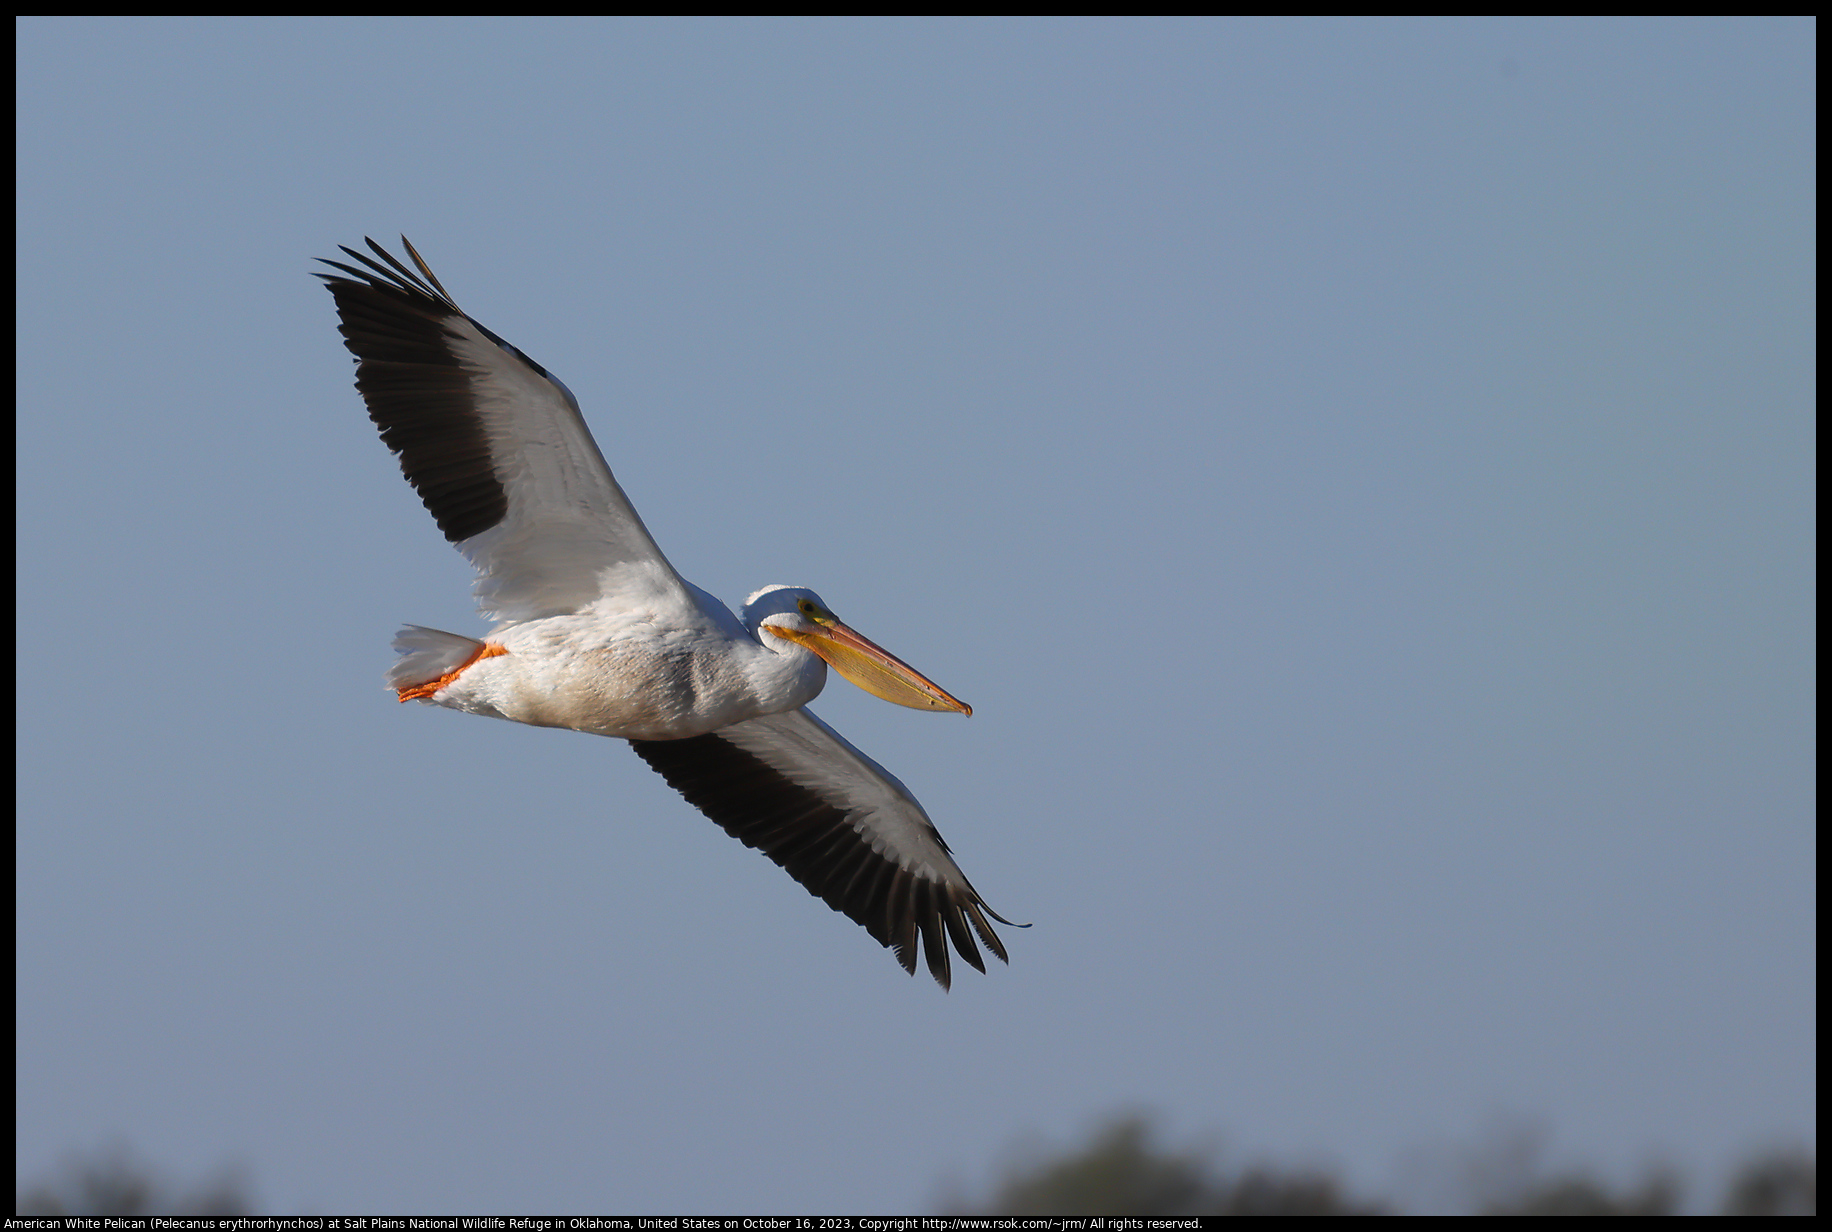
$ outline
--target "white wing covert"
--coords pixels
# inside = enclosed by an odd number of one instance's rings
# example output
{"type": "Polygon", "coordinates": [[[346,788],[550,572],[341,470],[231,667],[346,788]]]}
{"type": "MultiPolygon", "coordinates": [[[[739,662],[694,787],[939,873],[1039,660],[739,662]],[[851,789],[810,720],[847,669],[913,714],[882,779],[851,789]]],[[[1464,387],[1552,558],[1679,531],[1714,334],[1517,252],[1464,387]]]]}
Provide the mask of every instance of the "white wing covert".
{"type": "Polygon", "coordinates": [[[380,262],[346,247],[342,250],[365,268],[326,260],[339,274],[321,274],[337,302],[345,345],[357,358],[357,388],[400,467],[446,536],[480,572],[474,591],[481,607],[501,620],[518,621],[581,611],[602,597],[700,609],[700,601],[668,563],[611,473],[569,390],[539,364],[462,312],[404,237],[416,274],[371,239],[367,243],[380,262]]]}

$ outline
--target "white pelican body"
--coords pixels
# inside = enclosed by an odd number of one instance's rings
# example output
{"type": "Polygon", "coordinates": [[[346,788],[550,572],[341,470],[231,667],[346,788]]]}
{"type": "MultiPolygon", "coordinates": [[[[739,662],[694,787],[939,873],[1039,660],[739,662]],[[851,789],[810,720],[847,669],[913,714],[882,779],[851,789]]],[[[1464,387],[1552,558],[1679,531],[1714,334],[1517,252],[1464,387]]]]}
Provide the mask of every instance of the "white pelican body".
{"type": "Polygon", "coordinates": [[[390,683],[413,699],[513,721],[631,739],[662,740],[701,735],[743,721],[798,707],[818,694],[824,684],[826,663],[794,642],[772,650],[730,616],[695,610],[568,614],[501,625],[485,643],[432,630],[405,630],[396,645],[404,652],[389,674],[390,683]],[[455,665],[464,668],[432,693],[422,692],[430,681],[445,681],[455,665]]]}
{"type": "Polygon", "coordinates": [[[1003,961],[1006,952],[984,917],[992,913],[957,866],[926,814],[904,785],[804,709],[824,686],[828,664],[872,694],[908,707],[971,714],[970,708],[838,620],[812,590],[770,586],[749,596],[740,619],[714,598],[680,577],[662,555],[605,464],[570,392],[546,371],[462,312],[410,246],[417,275],[370,240],[379,262],[345,247],[362,268],[326,261],[341,273],[322,275],[336,300],[346,345],[357,358],[357,388],[406,475],[447,537],[478,569],[478,604],[500,622],[482,640],[409,625],[396,637],[397,660],[387,677],[399,697],[518,722],[623,738],[697,808],[789,871],[813,893],[861,924],[913,973],[919,941],[929,970],[945,989],[951,980],[944,931],[962,957],[983,972],[974,936],[1003,961]]]}

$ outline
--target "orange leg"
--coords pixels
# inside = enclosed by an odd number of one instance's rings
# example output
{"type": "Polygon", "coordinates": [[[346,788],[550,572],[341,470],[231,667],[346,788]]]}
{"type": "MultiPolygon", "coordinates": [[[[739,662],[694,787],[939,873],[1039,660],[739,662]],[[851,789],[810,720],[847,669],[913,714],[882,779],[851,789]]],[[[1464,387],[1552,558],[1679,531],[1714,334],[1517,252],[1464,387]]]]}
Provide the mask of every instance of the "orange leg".
{"type": "Polygon", "coordinates": [[[429,698],[452,683],[466,670],[482,659],[508,654],[506,648],[497,644],[484,643],[476,653],[445,674],[429,682],[399,689],[398,698],[400,702],[429,698]]]}

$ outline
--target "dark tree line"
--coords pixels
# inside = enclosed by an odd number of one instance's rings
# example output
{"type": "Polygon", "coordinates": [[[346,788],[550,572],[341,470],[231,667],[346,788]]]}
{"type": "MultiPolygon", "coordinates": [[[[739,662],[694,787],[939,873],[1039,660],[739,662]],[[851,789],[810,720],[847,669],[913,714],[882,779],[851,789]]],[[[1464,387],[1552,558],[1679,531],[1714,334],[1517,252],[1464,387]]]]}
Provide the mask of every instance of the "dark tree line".
{"type": "Polygon", "coordinates": [[[108,1217],[210,1217],[225,1218],[258,1214],[242,1180],[231,1171],[188,1187],[160,1181],[121,1148],[70,1159],[56,1173],[40,1179],[16,1193],[16,1215],[36,1217],[77,1216],[108,1217]]]}
{"type": "MultiPolygon", "coordinates": [[[[1320,1169],[1261,1163],[1230,1167],[1215,1150],[1161,1146],[1148,1119],[1132,1116],[1109,1119],[1083,1145],[1009,1166],[982,1196],[946,1200],[944,1213],[964,1215],[1096,1215],[1148,1217],[1203,1215],[1379,1215],[1407,1213],[1388,1199],[1351,1193],[1343,1181],[1320,1169]]],[[[244,1182],[231,1173],[187,1187],[160,1181],[122,1151],[74,1160],[17,1192],[16,1214],[28,1216],[234,1216],[260,1213],[244,1182]]],[[[1623,1187],[1586,1172],[1534,1176],[1530,1166],[1516,1166],[1479,1176],[1462,1213],[1523,1216],[1670,1215],[1683,1213],[1685,1192],[1677,1174],[1657,1169],[1623,1187]]],[[[1816,1163],[1806,1152],[1774,1151],[1749,1160],[1734,1175],[1722,1196],[1705,1208],[1721,1216],[1810,1215],[1816,1213],[1816,1163]]]]}
{"type": "MultiPolygon", "coordinates": [[[[1132,1116],[1112,1119],[1093,1133],[1085,1145],[1008,1167],[986,1195],[948,1200],[946,1213],[964,1215],[1094,1215],[1152,1217],[1207,1215],[1385,1215],[1410,1213],[1388,1198],[1351,1193],[1344,1182],[1320,1169],[1259,1163],[1230,1167],[1213,1151],[1159,1146],[1148,1119],[1132,1116]]],[[[1672,1215],[1684,1213],[1684,1188],[1676,1173],[1658,1168],[1626,1186],[1614,1185],[1589,1172],[1522,1175],[1528,1169],[1518,1167],[1475,1181],[1460,1213],[1521,1216],[1672,1215]]],[[[1816,1208],[1816,1163],[1806,1152],[1775,1151],[1746,1161],[1710,1210],[1720,1215],[1812,1215],[1816,1208]]]]}

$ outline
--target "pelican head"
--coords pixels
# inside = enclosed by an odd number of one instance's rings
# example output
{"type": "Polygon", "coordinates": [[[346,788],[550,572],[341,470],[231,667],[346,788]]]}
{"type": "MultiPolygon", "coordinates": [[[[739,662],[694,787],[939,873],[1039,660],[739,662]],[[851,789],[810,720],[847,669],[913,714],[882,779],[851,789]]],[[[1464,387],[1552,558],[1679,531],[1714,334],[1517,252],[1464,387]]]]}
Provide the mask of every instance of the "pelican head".
{"type": "Polygon", "coordinates": [[[884,700],[915,709],[972,713],[970,708],[893,655],[840,621],[815,593],[807,588],[776,585],[757,591],[748,598],[741,613],[745,624],[762,640],[765,634],[803,647],[820,657],[851,683],[884,700]]]}

